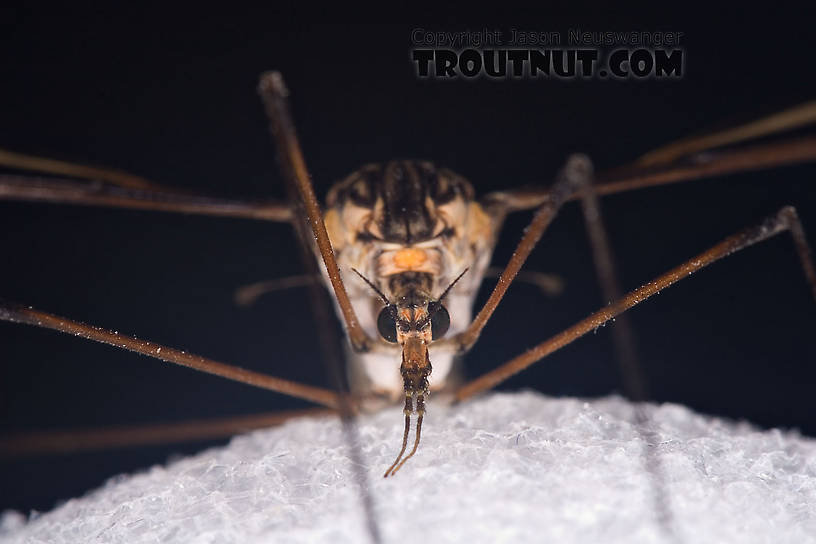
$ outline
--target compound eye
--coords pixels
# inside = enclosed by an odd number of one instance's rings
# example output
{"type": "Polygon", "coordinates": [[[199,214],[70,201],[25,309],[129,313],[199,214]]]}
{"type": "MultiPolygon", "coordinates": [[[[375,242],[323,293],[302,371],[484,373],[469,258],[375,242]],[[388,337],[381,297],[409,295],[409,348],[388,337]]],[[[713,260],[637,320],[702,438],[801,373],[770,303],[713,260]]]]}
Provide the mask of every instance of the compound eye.
{"type": "Polygon", "coordinates": [[[385,306],[380,312],[377,319],[377,323],[378,331],[382,338],[391,343],[397,343],[396,323],[393,314],[393,310],[391,306],[385,306]]]}
{"type": "Polygon", "coordinates": [[[429,307],[429,311],[434,312],[431,318],[432,336],[432,340],[437,340],[443,337],[448,331],[450,324],[450,318],[449,313],[445,307],[445,306],[439,303],[431,303],[437,306],[435,307],[429,307]]]}

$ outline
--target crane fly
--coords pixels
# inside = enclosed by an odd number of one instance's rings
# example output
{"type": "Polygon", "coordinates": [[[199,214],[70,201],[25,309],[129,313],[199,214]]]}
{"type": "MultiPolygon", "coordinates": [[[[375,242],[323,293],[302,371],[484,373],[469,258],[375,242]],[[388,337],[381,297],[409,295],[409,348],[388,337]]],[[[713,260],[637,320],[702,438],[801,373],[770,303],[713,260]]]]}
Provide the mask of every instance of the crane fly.
{"type": "MultiPolygon", "coordinates": [[[[304,399],[351,417],[357,410],[377,409],[403,401],[404,429],[401,449],[384,476],[394,475],[418,450],[428,395],[458,403],[493,387],[564,346],[623,314],[626,310],[715,261],[782,232],[791,233],[806,277],[816,297],[816,277],[805,233],[793,207],[782,208],[758,224],[739,231],[628,294],[619,289],[597,206],[598,196],[729,173],[814,161],[816,157],[816,140],[812,137],[778,138],[753,144],[751,140],[801,128],[816,121],[816,104],[810,103],[730,129],[666,146],[621,169],[595,174],[587,156],[572,155],[551,183],[478,195],[467,178],[430,161],[398,160],[364,166],[333,186],[322,207],[318,204],[288,109],[288,92],[279,73],[264,74],[260,87],[290,197],[289,202],[229,200],[174,190],[130,174],[43,159],[9,151],[0,152],[0,164],[8,170],[40,172],[38,177],[13,173],[0,175],[0,198],[163,211],[292,223],[317,259],[320,276],[334,297],[336,310],[346,329],[350,394],[310,386],[237,367],[7,301],[0,310],[0,318],[80,336],[240,382],[304,399]],[[531,251],[564,204],[580,200],[585,215],[602,290],[610,304],[473,381],[463,383],[460,359],[474,344],[531,251]],[[473,316],[476,293],[485,276],[501,228],[509,213],[534,210],[533,218],[485,305],[473,316]],[[412,449],[407,448],[412,422],[416,431],[412,449]]],[[[629,393],[637,399],[646,396],[629,349],[631,339],[619,319],[617,342],[629,393]]],[[[2,441],[4,453],[20,453],[44,446],[44,436],[12,436],[2,441]]]]}

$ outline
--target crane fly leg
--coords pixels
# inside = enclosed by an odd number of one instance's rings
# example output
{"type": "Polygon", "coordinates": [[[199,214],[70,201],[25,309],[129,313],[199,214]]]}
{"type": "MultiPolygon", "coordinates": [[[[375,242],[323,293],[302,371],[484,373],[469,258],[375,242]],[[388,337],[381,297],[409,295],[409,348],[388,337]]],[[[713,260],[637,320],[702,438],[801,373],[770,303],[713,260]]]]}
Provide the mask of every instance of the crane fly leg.
{"type": "Polygon", "coordinates": [[[300,203],[306,213],[316,243],[325,266],[347,330],[352,347],[359,352],[368,350],[372,341],[360,325],[350,301],[341,276],[323,219],[321,210],[309,176],[288,106],[288,91],[279,72],[269,72],[261,76],[259,89],[270,123],[270,129],[276,140],[279,158],[284,174],[297,189],[300,197],[300,203]]]}
{"type": "Polygon", "coordinates": [[[756,226],[747,228],[725,239],[696,256],[625,295],[619,300],[597,311],[570,327],[485,374],[466,384],[457,391],[454,399],[461,401],[494,387],[555,351],[603,325],[623,312],[705,267],[727,256],[785,231],[790,231],[805,277],[816,300],[816,269],[813,264],[812,253],[804,234],[804,230],[793,206],[786,206],[756,226]]]}
{"type": "Polygon", "coordinates": [[[295,418],[336,414],[332,409],[316,408],[216,418],[136,425],[120,425],[104,427],[20,432],[0,437],[0,459],[28,457],[39,455],[61,454],[104,450],[127,447],[179,443],[227,438],[240,433],[280,425],[295,418]]]}
{"type": "Polygon", "coordinates": [[[106,344],[168,362],[256,387],[289,395],[334,409],[338,407],[337,394],[333,391],[278,378],[227,364],[148,341],[73,320],[20,305],[0,301],[0,320],[29,325],[53,330],[106,344]]]}
{"type": "Polygon", "coordinates": [[[160,211],[221,217],[231,217],[278,222],[288,222],[292,220],[292,214],[289,206],[281,202],[269,200],[261,201],[222,198],[209,195],[193,193],[158,184],[139,176],[117,170],[71,163],[17,153],[0,148],[0,168],[35,172],[55,177],[34,176],[0,173],[0,200],[11,200],[160,211]]]}
{"type": "MultiPolygon", "coordinates": [[[[293,225],[304,250],[301,255],[307,259],[313,243],[317,246],[345,324],[350,343],[353,349],[359,352],[367,351],[373,342],[359,323],[344,285],[323,218],[322,212],[309,176],[288,104],[288,92],[280,72],[267,72],[261,76],[258,90],[265,107],[272,135],[276,140],[279,162],[286,185],[290,203],[297,215],[293,220],[293,225]]],[[[379,526],[363,463],[363,457],[359,445],[359,437],[354,418],[354,408],[344,390],[342,371],[328,332],[330,327],[325,296],[318,285],[308,284],[312,309],[322,327],[318,334],[329,373],[336,385],[339,414],[350,452],[353,470],[365,514],[368,536],[372,542],[379,543],[381,539],[379,526]]],[[[306,263],[308,274],[317,272],[315,264],[311,261],[306,263]]]]}
{"type": "MultiPolygon", "coordinates": [[[[698,153],[669,164],[627,166],[596,174],[594,191],[598,196],[603,196],[641,189],[737,173],[767,169],[816,161],[816,137],[806,136],[726,150],[698,153]]],[[[482,201],[487,205],[500,208],[504,214],[538,208],[550,200],[551,188],[536,185],[486,194],[482,201]]],[[[584,196],[578,191],[567,200],[575,200],[584,196]]]]}
{"type": "MultiPolygon", "coordinates": [[[[651,418],[643,403],[649,398],[648,385],[638,354],[635,332],[628,314],[623,312],[612,324],[611,329],[613,344],[624,393],[635,402],[635,427],[643,443],[642,454],[644,468],[650,479],[653,505],[659,527],[670,540],[678,541],[674,525],[674,516],[662,461],[654,446],[651,418]]],[[[581,206],[593,258],[595,273],[605,303],[615,303],[623,297],[612,248],[602,216],[600,199],[596,192],[591,172],[582,180],[581,197],[581,206]]]]}
{"type": "MultiPolygon", "coordinates": [[[[467,329],[452,339],[462,352],[469,350],[475,343],[490,318],[526,260],[564,203],[574,196],[583,186],[583,179],[591,173],[591,163],[586,156],[577,154],[570,157],[550,190],[544,203],[538,208],[498,281],[489,298],[467,329]]],[[[492,213],[499,213],[495,220],[500,222],[502,211],[492,213]]]]}

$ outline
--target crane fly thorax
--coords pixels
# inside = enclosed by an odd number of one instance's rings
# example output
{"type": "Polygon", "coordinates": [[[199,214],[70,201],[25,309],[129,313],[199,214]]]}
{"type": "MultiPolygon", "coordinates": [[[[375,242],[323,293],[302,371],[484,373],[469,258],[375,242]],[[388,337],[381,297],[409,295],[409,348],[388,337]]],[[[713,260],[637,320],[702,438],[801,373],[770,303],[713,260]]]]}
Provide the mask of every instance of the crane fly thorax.
{"type": "Polygon", "coordinates": [[[366,165],[335,185],[327,195],[327,208],[336,210],[349,233],[351,241],[371,239],[403,245],[410,245],[436,237],[460,223],[462,209],[466,202],[472,201],[474,196],[473,188],[467,180],[447,169],[438,169],[431,163],[424,161],[392,161],[387,163],[366,165]]]}
{"type": "MultiPolygon", "coordinates": [[[[328,195],[324,220],[341,269],[355,268],[381,286],[385,278],[408,271],[429,273],[435,278],[436,288],[442,287],[464,268],[471,268],[471,277],[476,278],[479,271],[476,261],[489,259],[495,236],[495,226],[490,217],[474,198],[473,188],[466,179],[447,169],[438,168],[428,161],[392,161],[387,163],[366,165],[333,186],[328,195]]],[[[365,291],[364,285],[358,285],[360,291],[365,291]]],[[[477,284],[481,277],[472,281],[477,284]]]]}

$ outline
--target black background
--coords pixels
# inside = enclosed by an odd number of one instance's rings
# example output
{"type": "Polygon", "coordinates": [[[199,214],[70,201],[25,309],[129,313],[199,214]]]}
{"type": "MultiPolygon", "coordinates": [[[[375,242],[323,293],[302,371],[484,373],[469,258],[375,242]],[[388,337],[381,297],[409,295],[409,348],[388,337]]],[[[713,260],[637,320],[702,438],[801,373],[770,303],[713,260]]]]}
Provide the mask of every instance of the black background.
{"type": "MultiPolygon", "coordinates": [[[[660,30],[685,32],[686,74],[681,81],[419,81],[409,60],[410,29],[459,30],[466,25],[422,20],[402,26],[307,25],[279,12],[238,16],[197,12],[43,12],[8,12],[0,49],[0,148],[123,169],[169,185],[229,196],[284,197],[272,146],[255,88],[260,71],[282,70],[292,92],[293,113],[318,194],[363,163],[399,158],[429,158],[468,177],[480,192],[549,180],[571,151],[588,152],[599,170],[619,165],[671,140],[788,107],[813,97],[812,36],[797,13],[773,19],[731,13],[727,24],[694,14],[625,20],[592,15],[568,18],[528,16],[466,26],[477,28],[557,30],[660,30]]],[[[235,364],[314,384],[326,384],[304,290],[279,291],[246,310],[232,304],[233,289],[250,282],[300,273],[297,249],[288,225],[159,213],[3,202],[0,206],[0,296],[235,364]]],[[[654,398],[688,405],[699,411],[816,434],[813,404],[816,311],[787,235],[720,262],[630,312],[654,398]]],[[[181,420],[301,407],[307,404],[49,331],[2,323],[0,329],[2,428],[7,431],[181,420]]],[[[787,203],[797,205],[811,240],[816,240],[815,167],[808,165],[639,191],[604,199],[605,213],[625,289],[633,288],[787,203]]],[[[514,285],[467,361],[470,374],[482,372],[582,318],[600,305],[580,214],[574,204],[564,210],[528,261],[528,269],[558,274],[567,281],[564,295],[550,300],[526,285],[514,285]]],[[[79,495],[110,477],[205,447],[197,444],[22,460],[2,464],[0,507],[49,509],[59,500],[79,495]]],[[[535,388],[548,394],[592,397],[620,390],[607,329],[601,329],[504,384],[501,389],[535,388]]],[[[530,215],[509,219],[494,259],[503,264],[530,215]]]]}

